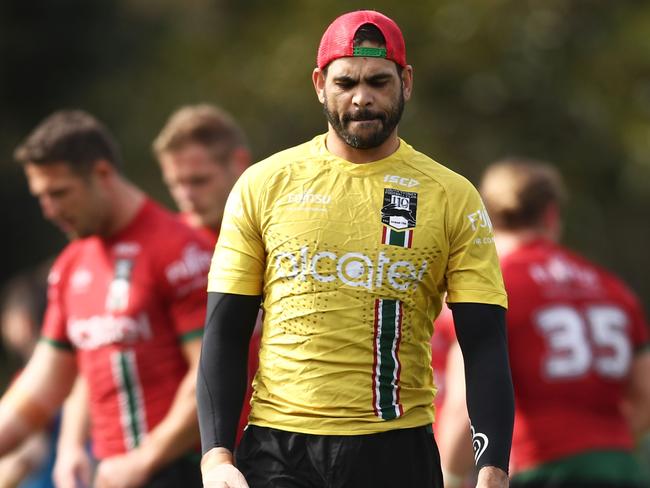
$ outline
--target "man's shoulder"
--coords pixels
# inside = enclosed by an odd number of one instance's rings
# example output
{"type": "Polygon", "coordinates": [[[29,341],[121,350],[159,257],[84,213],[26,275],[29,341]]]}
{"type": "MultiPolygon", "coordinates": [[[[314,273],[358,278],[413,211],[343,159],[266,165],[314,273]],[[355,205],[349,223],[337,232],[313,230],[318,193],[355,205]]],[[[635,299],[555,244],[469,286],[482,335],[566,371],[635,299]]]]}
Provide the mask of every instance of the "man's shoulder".
{"type": "Polygon", "coordinates": [[[314,141],[310,140],[301,144],[279,151],[256,163],[247,169],[245,173],[252,174],[260,174],[271,173],[281,168],[292,164],[298,161],[302,161],[313,156],[314,145],[314,141]]]}
{"type": "Polygon", "coordinates": [[[500,260],[505,281],[512,281],[513,276],[524,273],[536,277],[538,281],[558,284],[569,283],[576,289],[593,290],[594,296],[607,296],[614,300],[623,300],[627,302],[634,302],[638,300],[634,292],[621,277],[601,264],[564,245],[546,239],[542,239],[522,247],[500,260]]]}
{"type": "Polygon", "coordinates": [[[188,224],[182,217],[153,201],[149,201],[146,212],[143,216],[137,237],[144,245],[152,245],[157,248],[161,248],[168,247],[175,243],[182,243],[190,241],[196,241],[209,248],[210,244],[201,231],[188,224]],[[164,242],[164,246],[159,245],[164,242]]]}
{"type": "Polygon", "coordinates": [[[50,268],[47,279],[49,285],[56,285],[63,281],[75,268],[80,259],[84,256],[90,254],[91,256],[97,252],[99,244],[99,239],[93,236],[92,237],[75,239],[68,243],[55,259],[50,268]]]}
{"type": "Polygon", "coordinates": [[[401,158],[413,171],[421,174],[423,179],[448,189],[458,190],[464,188],[469,189],[473,189],[474,185],[464,176],[450,168],[450,167],[435,160],[431,157],[415,149],[403,141],[405,147],[399,153],[401,158]]]}

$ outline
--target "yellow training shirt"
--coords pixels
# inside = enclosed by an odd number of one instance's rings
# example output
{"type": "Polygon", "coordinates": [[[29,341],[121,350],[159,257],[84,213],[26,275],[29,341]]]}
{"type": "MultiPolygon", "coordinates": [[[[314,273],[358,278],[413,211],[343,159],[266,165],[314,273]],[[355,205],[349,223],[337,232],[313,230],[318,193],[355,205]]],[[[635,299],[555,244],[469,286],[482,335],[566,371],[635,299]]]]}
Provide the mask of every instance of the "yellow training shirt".
{"type": "Polygon", "coordinates": [[[324,134],[306,143],[274,155],[248,169],[235,185],[227,203],[222,228],[209,275],[209,291],[248,295],[263,295],[264,320],[259,363],[249,423],[301,433],[351,435],[422,426],[434,420],[430,342],[433,320],[440,310],[445,291],[449,302],[477,302],[506,306],[506,297],[494,246],[491,224],[477,191],[467,180],[400,141],[399,149],[387,159],[357,165],[330,154],[326,148],[324,134]]]}

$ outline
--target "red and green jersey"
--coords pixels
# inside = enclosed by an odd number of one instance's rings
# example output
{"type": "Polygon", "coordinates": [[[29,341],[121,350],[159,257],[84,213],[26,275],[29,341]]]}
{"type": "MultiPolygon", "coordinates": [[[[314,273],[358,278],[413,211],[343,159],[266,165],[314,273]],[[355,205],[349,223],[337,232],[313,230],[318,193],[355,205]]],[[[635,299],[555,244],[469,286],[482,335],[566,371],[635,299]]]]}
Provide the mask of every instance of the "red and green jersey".
{"type": "Polygon", "coordinates": [[[538,240],[521,247],[501,260],[504,280],[509,297],[510,306],[507,313],[508,340],[515,395],[516,411],[511,461],[513,473],[535,467],[543,463],[588,451],[631,449],[632,439],[620,411],[620,406],[635,351],[648,342],[647,324],[636,297],[615,277],[584,259],[549,241],[538,240]]]}
{"type": "Polygon", "coordinates": [[[206,278],[211,256],[211,246],[207,241],[168,212],[151,201],[147,201],[129,225],[110,239],[91,237],[72,241],[56,261],[49,278],[48,303],[42,338],[56,346],[76,350],[80,372],[87,380],[90,398],[93,450],[99,459],[125,452],[137,446],[146,434],[159,423],[167,413],[180,383],[189,368],[181,349],[181,342],[201,338],[205,312],[206,278]]]}
{"type": "Polygon", "coordinates": [[[430,341],[432,358],[431,363],[434,375],[434,381],[437,391],[434,399],[435,415],[436,421],[433,426],[435,434],[437,425],[437,421],[442,415],[446,391],[446,387],[445,378],[448,355],[450,348],[456,341],[455,331],[452,313],[447,305],[444,303],[440,315],[434,320],[434,332],[430,341]]]}

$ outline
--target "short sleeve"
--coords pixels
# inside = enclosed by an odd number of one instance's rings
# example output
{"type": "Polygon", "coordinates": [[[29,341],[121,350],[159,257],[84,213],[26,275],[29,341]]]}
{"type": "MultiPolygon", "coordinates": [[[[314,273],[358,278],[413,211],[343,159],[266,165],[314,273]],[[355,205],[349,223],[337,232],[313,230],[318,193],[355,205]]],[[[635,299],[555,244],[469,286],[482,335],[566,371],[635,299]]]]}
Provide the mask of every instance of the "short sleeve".
{"type": "Polygon", "coordinates": [[[220,234],[211,263],[208,286],[208,291],[246,295],[261,295],[266,258],[262,239],[258,200],[263,192],[261,185],[255,185],[253,180],[250,176],[253,166],[239,179],[230,194],[226,206],[220,234]]]}
{"type": "Polygon", "coordinates": [[[48,276],[47,299],[47,304],[41,334],[41,340],[46,342],[59,349],[68,350],[73,350],[74,348],[67,334],[67,323],[63,297],[64,293],[64,281],[63,266],[59,259],[54,265],[48,276]]]}
{"type": "Polygon", "coordinates": [[[447,288],[447,303],[464,302],[493,304],[507,307],[507,299],[495,246],[492,225],[484,205],[477,191],[467,180],[463,180],[464,185],[458,184],[450,189],[449,229],[450,251],[446,274],[447,288]]]}

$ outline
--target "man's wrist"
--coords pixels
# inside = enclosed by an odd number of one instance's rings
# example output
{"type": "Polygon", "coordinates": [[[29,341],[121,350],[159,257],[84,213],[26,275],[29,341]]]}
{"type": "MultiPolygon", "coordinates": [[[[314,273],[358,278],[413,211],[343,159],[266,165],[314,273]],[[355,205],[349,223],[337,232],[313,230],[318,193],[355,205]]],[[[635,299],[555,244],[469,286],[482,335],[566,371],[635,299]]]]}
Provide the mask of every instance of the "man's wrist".
{"type": "Polygon", "coordinates": [[[201,462],[201,469],[202,473],[206,473],[216,466],[223,464],[234,464],[234,461],[232,452],[226,448],[222,447],[215,447],[206,452],[202,457],[201,462]]]}
{"type": "Polygon", "coordinates": [[[150,477],[163,466],[162,458],[156,447],[154,442],[148,442],[145,438],[145,441],[133,451],[138,457],[138,461],[145,473],[147,478],[150,477]]]}
{"type": "Polygon", "coordinates": [[[494,466],[487,465],[480,468],[478,475],[477,488],[507,488],[509,485],[509,480],[508,473],[502,469],[494,466]]]}
{"type": "Polygon", "coordinates": [[[442,473],[443,471],[443,479],[445,488],[461,488],[463,485],[464,477],[455,473],[448,471],[443,468],[442,473]]]}

